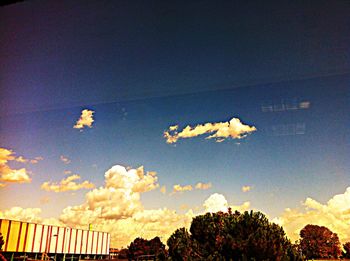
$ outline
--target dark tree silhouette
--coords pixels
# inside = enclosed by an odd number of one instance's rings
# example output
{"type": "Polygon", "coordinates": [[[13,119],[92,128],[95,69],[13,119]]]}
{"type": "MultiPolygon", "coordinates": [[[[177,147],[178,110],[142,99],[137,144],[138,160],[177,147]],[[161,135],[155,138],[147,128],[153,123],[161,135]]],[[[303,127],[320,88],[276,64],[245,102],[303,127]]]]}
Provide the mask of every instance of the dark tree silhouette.
{"type": "Polygon", "coordinates": [[[314,258],[338,258],[341,253],[341,251],[339,239],[336,233],[334,233],[326,227],[322,226],[312,225],[308,224],[300,232],[300,238],[301,236],[300,245],[304,255],[309,259],[314,258]]]}
{"type": "Polygon", "coordinates": [[[184,229],[179,229],[175,231],[168,241],[169,251],[169,256],[174,260],[298,260],[298,255],[295,249],[287,238],[282,228],[274,223],[270,223],[266,217],[260,212],[246,212],[242,213],[229,211],[228,213],[219,212],[217,213],[208,213],[194,218],[191,224],[190,231],[191,235],[184,229]]]}
{"type": "Polygon", "coordinates": [[[155,257],[158,260],[165,260],[166,254],[165,246],[161,241],[159,237],[155,237],[154,239],[148,240],[141,238],[137,238],[132,242],[128,248],[128,257],[132,259],[136,259],[141,256],[147,255],[151,255],[155,257]]]}
{"type": "Polygon", "coordinates": [[[350,258],[350,242],[345,242],[347,243],[343,244],[344,254],[343,252],[343,257],[346,258],[350,258]]]}

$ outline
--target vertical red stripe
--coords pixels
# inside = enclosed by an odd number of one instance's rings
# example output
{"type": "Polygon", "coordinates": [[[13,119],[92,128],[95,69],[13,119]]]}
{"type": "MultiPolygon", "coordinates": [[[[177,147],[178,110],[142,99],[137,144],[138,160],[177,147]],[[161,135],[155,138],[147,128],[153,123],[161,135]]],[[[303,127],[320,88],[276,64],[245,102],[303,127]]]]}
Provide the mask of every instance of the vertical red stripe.
{"type": "Polygon", "coordinates": [[[75,253],[76,253],[77,241],[78,229],[76,229],[75,245],[74,252],[75,253]]]}
{"type": "Polygon", "coordinates": [[[72,232],[72,228],[70,228],[70,235],[68,249],[68,253],[70,253],[71,240],[72,232]]]}
{"type": "Polygon", "coordinates": [[[98,249],[99,237],[100,233],[98,231],[97,233],[97,237],[96,250],[96,254],[98,254],[98,249]]]}
{"type": "Polygon", "coordinates": [[[44,234],[44,225],[42,225],[41,239],[40,242],[39,252],[44,252],[42,250],[42,246],[44,234]]]}
{"type": "Polygon", "coordinates": [[[29,223],[25,223],[27,224],[25,234],[24,243],[22,252],[27,252],[25,251],[26,249],[25,250],[26,246],[27,240],[29,225],[29,223]]]}
{"type": "Polygon", "coordinates": [[[81,237],[81,241],[80,250],[80,255],[82,252],[83,240],[84,232],[86,232],[82,230],[82,231],[81,235],[82,233],[81,237]]]}
{"type": "Polygon", "coordinates": [[[65,244],[65,240],[66,230],[68,228],[64,228],[63,238],[62,245],[62,251],[60,252],[65,253],[65,249],[64,248],[65,244]]]}
{"type": "Polygon", "coordinates": [[[50,251],[51,240],[52,234],[52,227],[50,226],[48,226],[48,233],[47,233],[49,237],[48,240],[47,242],[46,240],[46,247],[47,245],[46,253],[49,253],[50,251]]]}
{"type": "Polygon", "coordinates": [[[55,252],[56,254],[57,252],[58,243],[59,233],[60,227],[57,227],[56,241],[55,252]]]}
{"type": "Polygon", "coordinates": [[[47,248],[49,237],[50,227],[49,226],[45,226],[47,227],[47,232],[45,245],[44,252],[47,253],[47,251],[48,253],[47,248]]]}
{"type": "Polygon", "coordinates": [[[91,250],[91,255],[93,253],[93,249],[94,237],[95,232],[93,230],[92,233],[92,237],[91,250]]]}
{"type": "Polygon", "coordinates": [[[20,222],[20,226],[18,235],[16,248],[16,252],[18,252],[20,242],[22,229],[22,224],[24,223],[20,222]]]}
{"type": "Polygon", "coordinates": [[[35,224],[34,227],[33,241],[32,244],[32,251],[30,252],[34,252],[35,239],[36,235],[37,224],[35,224]]]}
{"type": "Polygon", "coordinates": [[[103,254],[103,250],[104,236],[104,232],[102,232],[102,236],[101,249],[101,254],[103,254]]]}
{"type": "Polygon", "coordinates": [[[8,240],[10,236],[10,234],[11,222],[13,221],[9,220],[9,224],[7,234],[7,238],[4,240],[6,241],[4,251],[7,251],[8,244],[9,240],[8,240]]]}
{"type": "Polygon", "coordinates": [[[0,230],[1,232],[2,219],[0,219],[0,230]]]}
{"type": "Polygon", "coordinates": [[[89,234],[89,231],[87,231],[87,235],[86,248],[86,255],[88,250],[89,234]]]}

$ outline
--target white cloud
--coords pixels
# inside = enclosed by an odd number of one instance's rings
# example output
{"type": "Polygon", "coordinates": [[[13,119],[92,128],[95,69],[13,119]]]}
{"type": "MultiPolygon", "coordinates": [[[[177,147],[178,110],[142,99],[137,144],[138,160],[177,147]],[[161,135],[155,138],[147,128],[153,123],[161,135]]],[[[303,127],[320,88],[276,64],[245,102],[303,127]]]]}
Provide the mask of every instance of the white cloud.
{"type": "Polygon", "coordinates": [[[78,175],[71,175],[66,178],[61,180],[59,183],[45,182],[41,185],[41,189],[48,191],[58,192],[73,191],[79,190],[82,189],[91,189],[95,187],[91,182],[87,181],[85,181],[81,183],[77,183],[76,180],[78,180],[82,178],[78,175]]]}
{"type": "Polygon", "coordinates": [[[306,199],[300,209],[293,209],[287,208],[279,218],[275,218],[274,221],[282,225],[288,235],[293,241],[298,239],[300,230],[307,224],[313,224],[327,227],[337,234],[342,242],[350,241],[350,187],[348,187],[344,193],[333,196],[325,205],[311,198],[306,199]]]}
{"type": "Polygon", "coordinates": [[[228,209],[228,203],[226,199],[222,194],[215,193],[211,195],[210,196],[208,199],[206,199],[203,205],[205,207],[205,211],[208,212],[216,212],[221,211],[226,212],[228,209]]]}
{"type": "Polygon", "coordinates": [[[94,121],[93,116],[94,111],[86,109],[84,109],[81,113],[81,115],[76,124],[72,127],[78,129],[82,129],[86,126],[90,128],[91,128],[94,121]]]}
{"type": "Polygon", "coordinates": [[[95,229],[110,232],[112,237],[112,246],[115,247],[127,246],[135,238],[139,236],[146,238],[162,235],[164,241],[173,233],[176,228],[190,224],[193,213],[190,211],[184,215],[177,214],[174,210],[170,210],[166,208],[158,209],[145,210],[140,199],[140,194],[158,188],[157,177],[155,172],[144,172],[143,166],[137,169],[128,169],[119,165],[114,166],[105,173],[105,186],[89,191],[86,195],[86,200],[83,204],[76,206],[70,206],[64,209],[60,217],[60,221],[67,225],[72,226],[85,227],[87,223],[92,223],[95,229]]]}
{"type": "Polygon", "coordinates": [[[8,161],[12,161],[16,160],[16,158],[13,154],[15,153],[11,150],[9,150],[4,148],[0,148],[0,180],[1,182],[20,183],[30,183],[31,179],[28,174],[27,170],[25,168],[17,169],[13,169],[8,165],[8,161]]]}
{"type": "Polygon", "coordinates": [[[250,202],[245,202],[241,205],[236,206],[234,205],[229,205],[224,195],[216,193],[210,195],[208,199],[206,199],[203,205],[205,209],[205,212],[216,212],[220,211],[227,212],[230,207],[232,211],[236,211],[236,210],[241,212],[246,211],[250,209],[250,202]]]}
{"type": "Polygon", "coordinates": [[[233,118],[229,121],[225,122],[199,124],[194,127],[186,126],[183,130],[179,132],[177,131],[178,127],[177,125],[171,126],[163,134],[166,139],[166,143],[176,143],[178,139],[183,138],[189,138],[196,137],[200,135],[214,133],[205,139],[209,139],[216,138],[217,142],[221,142],[227,138],[237,139],[241,139],[245,137],[252,132],[256,131],[256,127],[243,124],[238,118],[233,118]]]}
{"type": "Polygon", "coordinates": [[[9,209],[2,212],[0,210],[0,218],[15,220],[18,220],[28,222],[40,222],[43,220],[40,216],[41,212],[41,208],[28,208],[24,209],[20,207],[13,207],[9,209]]]}
{"type": "Polygon", "coordinates": [[[116,165],[105,172],[105,186],[89,191],[86,195],[86,202],[79,206],[67,208],[61,218],[61,220],[66,221],[72,218],[71,216],[84,216],[84,212],[89,212],[87,216],[91,215],[93,216],[98,215],[106,219],[122,219],[130,217],[138,211],[143,210],[143,207],[140,200],[140,194],[157,188],[159,185],[157,182],[157,177],[155,172],[149,172],[145,173],[143,166],[136,169],[126,169],[124,166],[116,165]]]}

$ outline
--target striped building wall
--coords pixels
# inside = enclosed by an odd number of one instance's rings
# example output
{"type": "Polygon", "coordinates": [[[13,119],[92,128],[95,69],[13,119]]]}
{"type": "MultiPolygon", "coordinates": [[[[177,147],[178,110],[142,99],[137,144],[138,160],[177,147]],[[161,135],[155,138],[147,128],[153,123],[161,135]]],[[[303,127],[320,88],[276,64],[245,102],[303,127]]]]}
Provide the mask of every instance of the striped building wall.
{"type": "Polygon", "coordinates": [[[4,244],[2,250],[6,252],[46,253],[66,254],[93,255],[109,255],[110,235],[109,233],[77,229],[65,227],[52,226],[2,219],[0,219],[0,231],[4,239],[4,244]]]}

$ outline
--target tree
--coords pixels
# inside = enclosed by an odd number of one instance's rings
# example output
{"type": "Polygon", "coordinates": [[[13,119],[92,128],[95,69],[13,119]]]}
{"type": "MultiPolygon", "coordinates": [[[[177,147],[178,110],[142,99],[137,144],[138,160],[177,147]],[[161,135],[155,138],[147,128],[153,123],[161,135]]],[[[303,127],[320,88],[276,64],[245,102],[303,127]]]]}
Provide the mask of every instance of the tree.
{"type": "Polygon", "coordinates": [[[168,240],[169,252],[169,256],[174,260],[273,260],[298,260],[297,252],[285,235],[283,228],[273,223],[270,223],[266,217],[260,212],[246,212],[242,213],[237,212],[233,213],[229,210],[227,213],[221,212],[213,213],[209,213],[195,217],[192,221],[190,229],[190,234],[184,229],[177,230],[168,240]],[[186,246],[191,246],[189,250],[186,246]]]}
{"type": "Polygon", "coordinates": [[[165,246],[161,241],[159,237],[155,237],[154,239],[148,240],[141,238],[137,238],[132,242],[128,248],[128,257],[132,259],[135,259],[141,256],[146,255],[152,255],[158,260],[165,260],[166,254],[165,246]]]}
{"type": "Polygon", "coordinates": [[[171,258],[171,260],[201,260],[202,256],[195,241],[193,240],[188,232],[186,228],[180,228],[175,231],[170,237],[167,241],[167,244],[169,248],[168,251],[169,255],[171,258]]]}
{"type": "Polygon", "coordinates": [[[346,258],[350,258],[350,242],[345,242],[347,243],[343,244],[344,254],[343,252],[343,257],[346,258]]]}
{"type": "Polygon", "coordinates": [[[339,239],[336,233],[334,233],[326,227],[322,226],[312,225],[308,224],[300,231],[300,235],[301,239],[300,242],[300,246],[304,255],[309,259],[314,258],[338,258],[341,253],[341,251],[339,239]]]}

